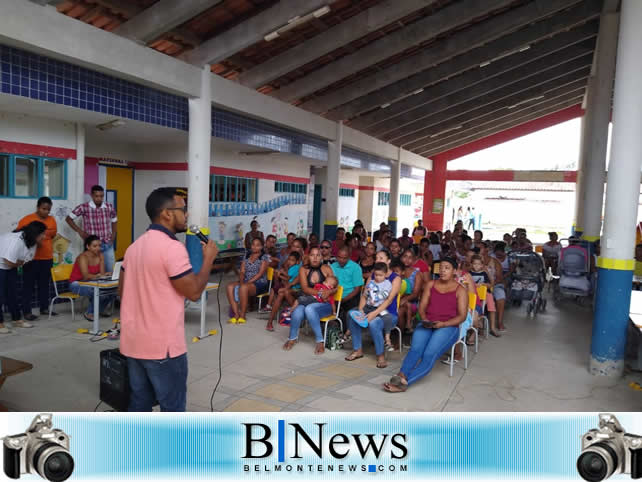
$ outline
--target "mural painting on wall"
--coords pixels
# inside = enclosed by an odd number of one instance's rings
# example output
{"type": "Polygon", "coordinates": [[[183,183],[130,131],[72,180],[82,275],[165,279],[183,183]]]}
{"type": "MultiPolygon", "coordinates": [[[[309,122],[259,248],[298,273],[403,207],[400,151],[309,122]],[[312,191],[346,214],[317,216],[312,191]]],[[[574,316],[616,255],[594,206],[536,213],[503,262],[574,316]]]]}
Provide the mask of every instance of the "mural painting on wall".
{"type": "Polygon", "coordinates": [[[57,205],[55,203],[52,215],[55,217],[58,229],[58,233],[53,239],[53,265],[56,266],[60,264],[73,264],[76,256],[79,253],[73,254],[74,245],[68,236],[75,235],[67,225],[65,218],[69,215],[73,208],[63,205],[57,205]],[[60,232],[65,231],[64,237],[60,232]]]}
{"type": "Polygon", "coordinates": [[[229,249],[242,248],[245,235],[250,228],[251,221],[256,220],[259,225],[259,229],[266,237],[270,234],[276,236],[279,243],[285,243],[288,232],[293,232],[300,236],[306,236],[308,231],[306,225],[308,216],[306,194],[294,194],[283,195],[268,201],[260,203],[245,203],[213,202],[209,204],[209,225],[211,236],[217,243],[220,249],[229,249]]]}
{"type": "Polygon", "coordinates": [[[338,227],[340,227],[344,228],[347,232],[351,232],[353,225],[352,227],[352,222],[350,218],[350,216],[344,216],[339,218],[338,227]]]}

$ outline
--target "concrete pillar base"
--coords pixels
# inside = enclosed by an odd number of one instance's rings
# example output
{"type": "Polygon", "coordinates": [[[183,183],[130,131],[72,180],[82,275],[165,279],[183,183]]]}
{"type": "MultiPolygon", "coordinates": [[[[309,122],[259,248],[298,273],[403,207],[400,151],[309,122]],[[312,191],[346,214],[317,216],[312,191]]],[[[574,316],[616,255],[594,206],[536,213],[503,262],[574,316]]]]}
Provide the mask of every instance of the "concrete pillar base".
{"type": "Polygon", "coordinates": [[[331,223],[327,222],[325,223],[324,224],[324,231],[322,240],[323,239],[334,241],[336,238],[336,234],[338,226],[337,222],[331,223]]]}
{"type": "Polygon", "coordinates": [[[600,258],[598,262],[599,268],[592,334],[590,369],[591,374],[601,376],[617,377],[623,375],[627,331],[629,320],[629,314],[633,271],[628,269],[616,269],[620,267],[627,268],[632,264],[632,260],[612,260],[600,258]],[[606,264],[610,268],[604,268],[606,264]]]}
{"type": "Polygon", "coordinates": [[[389,227],[392,232],[394,238],[395,236],[395,239],[398,235],[397,230],[397,222],[398,222],[397,218],[388,218],[388,223],[389,227]]]}
{"type": "MultiPolygon", "coordinates": [[[[188,231],[186,238],[186,247],[192,268],[195,273],[199,272],[202,266],[203,262],[203,258],[201,242],[197,236],[188,231]]],[[[209,228],[200,227],[201,232],[209,237],[209,228]]]]}

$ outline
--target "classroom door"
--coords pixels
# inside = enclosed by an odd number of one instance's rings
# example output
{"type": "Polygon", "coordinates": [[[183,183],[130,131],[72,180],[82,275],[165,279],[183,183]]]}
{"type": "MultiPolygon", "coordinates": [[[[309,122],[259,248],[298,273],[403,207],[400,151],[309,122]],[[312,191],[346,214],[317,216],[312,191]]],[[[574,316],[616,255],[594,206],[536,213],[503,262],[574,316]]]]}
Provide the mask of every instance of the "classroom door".
{"type": "Polygon", "coordinates": [[[126,250],[133,241],[133,185],[134,181],[132,168],[124,167],[112,167],[110,166],[106,168],[106,188],[108,197],[113,199],[113,203],[117,213],[117,236],[115,246],[115,258],[118,260],[123,258],[126,250]]]}

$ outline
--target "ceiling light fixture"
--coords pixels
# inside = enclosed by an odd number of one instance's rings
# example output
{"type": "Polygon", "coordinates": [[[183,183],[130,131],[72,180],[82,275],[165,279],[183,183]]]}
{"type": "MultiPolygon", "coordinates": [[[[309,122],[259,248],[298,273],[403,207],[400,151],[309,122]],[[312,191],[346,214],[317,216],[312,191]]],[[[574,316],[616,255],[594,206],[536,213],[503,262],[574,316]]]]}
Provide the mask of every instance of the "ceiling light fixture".
{"type": "Polygon", "coordinates": [[[125,125],[126,123],[124,120],[120,119],[116,119],[109,122],[97,125],[96,124],[96,129],[103,131],[104,131],[118,127],[125,125]]]}
{"type": "Polygon", "coordinates": [[[278,38],[282,34],[307,22],[315,18],[319,18],[325,15],[331,11],[330,7],[326,5],[303,16],[296,16],[292,18],[283,26],[278,29],[271,32],[264,36],[265,41],[269,42],[278,38]]]}
{"type": "Polygon", "coordinates": [[[456,130],[460,129],[464,126],[461,125],[458,125],[441,131],[430,136],[430,138],[434,138],[446,133],[456,130]]]}

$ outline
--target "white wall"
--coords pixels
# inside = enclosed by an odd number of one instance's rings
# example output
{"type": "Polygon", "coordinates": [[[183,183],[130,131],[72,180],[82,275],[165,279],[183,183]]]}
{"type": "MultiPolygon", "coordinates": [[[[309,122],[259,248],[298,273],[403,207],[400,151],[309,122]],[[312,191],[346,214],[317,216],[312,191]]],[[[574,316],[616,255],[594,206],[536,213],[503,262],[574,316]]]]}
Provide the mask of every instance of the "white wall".
{"type": "Polygon", "coordinates": [[[422,215],[422,204],[420,201],[424,198],[416,196],[416,193],[423,192],[423,183],[407,178],[402,178],[400,181],[400,194],[407,194],[411,196],[411,206],[405,206],[399,205],[398,216],[398,235],[400,236],[403,228],[409,228],[411,233],[417,219],[420,219],[422,215]]]}
{"type": "MultiPolygon", "coordinates": [[[[42,118],[29,115],[0,112],[0,140],[12,142],[38,145],[44,148],[37,153],[42,156],[53,156],[52,152],[46,149],[52,147],[70,149],[76,149],[75,123],[42,118]]],[[[67,198],[63,200],[54,200],[51,214],[56,218],[59,234],[72,241],[72,257],[80,250],[81,244],[77,234],[69,228],[64,220],[69,212],[81,201],[74,198],[74,192],[73,181],[76,176],[76,162],[73,158],[67,161],[67,198]]],[[[15,199],[2,198],[0,202],[0,233],[4,233],[15,229],[19,220],[25,215],[35,212],[37,198],[15,199]]]]}
{"type": "MultiPolygon", "coordinates": [[[[354,224],[354,221],[358,218],[359,190],[355,188],[355,196],[351,197],[339,196],[338,211],[339,209],[338,222],[340,227],[343,227],[347,230],[351,230],[354,224]]],[[[344,169],[340,170],[340,185],[344,184],[352,186],[358,186],[359,182],[359,175],[353,171],[344,169]]]]}

